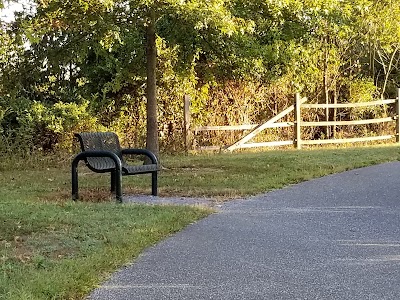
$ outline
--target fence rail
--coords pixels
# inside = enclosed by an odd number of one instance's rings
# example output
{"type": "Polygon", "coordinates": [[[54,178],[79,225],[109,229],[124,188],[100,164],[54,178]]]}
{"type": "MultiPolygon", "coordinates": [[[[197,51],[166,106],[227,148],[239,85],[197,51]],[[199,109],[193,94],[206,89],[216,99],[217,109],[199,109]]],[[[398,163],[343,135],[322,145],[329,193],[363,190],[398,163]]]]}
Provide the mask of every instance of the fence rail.
{"type": "Polygon", "coordinates": [[[196,132],[207,131],[224,131],[243,130],[249,130],[253,129],[258,126],[257,125],[253,125],[249,124],[250,125],[242,125],[224,126],[203,126],[194,128],[195,133],[196,132]]]}
{"type": "Polygon", "coordinates": [[[364,107],[378,105],[391,104],[395,103],[398,99],[386,99],[384,100],[380,100],[367,102],[357,103],[349,103],[329,104],[303,104],[302,107],[303,108],[349,108],[364,107]]]}
{"type": "Polygon", "coordinates": [[[399,117],[400,105],[399,107],[400,89],[398,89],[398,95],[396,99],[387,99],[367,102],[357,103],[324,104],[311,104],[301,103],[299,100],[300,95],[296,95],[295,107],[297,108],[295,116],[295,136],[294,143],[297,149],[300,149],[302,145],[312,145],[335,144],[372,141],[385,140],[396,138],[396,142],[400,141],[399,135],[400,131],[399,117]],[[396,133],[393,135],[388,135],[368,137],[361,137],[337,139],[334,138],[321,140],[302,140],[301,135],[301,127],[320,126],[335,126],[358,125],[377,124],[379,123],[392,122],[396,120],[396,133]],[[344,121],[336,121],[338,120],[330,121],[306,122],[302,121],[301,113],[303,109],[318,109],[341,108],[369,107],[372,106],[394,104],[396,105],[396,115],[393,117],[344,121]]]}
{"type": "Polygon", "coordinates": [[[327,144],[340,143],[350,143],[354,142],[371,141],[390,139],[395,137],[395,135],[387,135],[383,136],[366,137],[354,138],[336,139],[316,140],[302,140],[302,144],[307,145],[327,144]]]}
{"type": "Polygon", "coordinates": [[[368,124],[381,123],[394,121],[393,117],[387,117],[387,118],[367,119],[360,120],[346,121],[327,121],[307,122],[302,122],[301,121],[300,126],[304,127],[309,126],[326,126],[347,125],[364,125],[368,124]]]}
{"type": "Polygon", "coordinates": [[[304,145],[315,145],[348,143],[369,141],[386,140],[395,138],[397,143],[400,143],[400,89],[397,90],[398,95],[396,99],[387,99],[367,102],[357,103],[323,104],[313,104],[307,103],[307,98],[301,97],[300,94],[296,94],[294,104],[284,110],[262,124],[250,124],[227,126],[201,126],[190,128],[190,97],[185,95],[184,104],[184,116],[185,144],[187,150],[192,150],[192,146],[193,133],[208,131],[250,131],[232,145],[224,146],[205,146],[196,148],[193,150],[218,150],[225,149],[231,151],[242,148],[267,147],[272,147],[292,145],[299,149],[304,145]],[[385,123],[387,122],[396,122],[396,134],[390,135],[348,138],[337,139],[335,138],[319,140],[302,140],[302,128],[319,126],[323,127],[334,126],[363,125],[385,123]],[[395,116],[382,118],[341,121],[334,120],[330,121],[307,122],[302,120],[302,110],[307,109],[352,108],[373,106],[386,105],[395,104],[395,116]],[[283,128],[287,127],[293,127],[294,131],[293,140],[281,141],[275,141],[252,143],[248,142],[267,128],[283,128]],[[277,122],[283,117],[294,111],[294,122],[277,122]]]}
{"type": "MultiPolygon", "coordinates": [[[[195,132],[208,131],[224,131],[245,130],[250,130],[254,129],[260,125],[255,124],[255,125],[250,124],[248,125],[242,125],[222,126],[205,126],[195,127],[193,131],[195,132]]],[[[269,124],[264,128],[279,128],[290,127],[294,125],[294,123],[292,122],[276,122],[278,123],[269,124]]]]}

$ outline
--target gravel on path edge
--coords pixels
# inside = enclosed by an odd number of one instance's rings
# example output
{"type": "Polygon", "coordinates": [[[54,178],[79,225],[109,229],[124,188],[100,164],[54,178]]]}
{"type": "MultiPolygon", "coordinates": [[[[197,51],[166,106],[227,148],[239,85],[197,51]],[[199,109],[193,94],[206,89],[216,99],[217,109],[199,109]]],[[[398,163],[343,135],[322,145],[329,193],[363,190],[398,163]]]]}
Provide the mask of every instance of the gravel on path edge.
{"type": "Polygon", "coordinates": [[[135,203],[139,204],[160,205],[185,205],[200,206],[204,206],[214,208],[221,208],[224,202],[209,198],[201,197],[197,198],[185,197],[164,197],[148,195],[125,195],[123,199],[123,203],[135,203]]]}

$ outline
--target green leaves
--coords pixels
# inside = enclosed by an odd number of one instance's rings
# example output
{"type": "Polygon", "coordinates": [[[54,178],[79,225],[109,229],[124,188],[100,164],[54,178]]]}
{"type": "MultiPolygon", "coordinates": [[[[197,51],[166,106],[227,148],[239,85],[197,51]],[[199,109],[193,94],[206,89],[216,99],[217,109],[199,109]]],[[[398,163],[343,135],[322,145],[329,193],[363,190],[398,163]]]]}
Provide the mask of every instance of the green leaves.
{"type": "Polygon", "coordinates": [[[275,82],[289,83],[282,93],[304,92],[317,101],[324,101],[330,97],[346,100],[350,92],[359,80],[373,83],[383,95],[393,96],[394,87],[400,83],[400,10],[400,1],[354,0],[252,0],[246,1],[232,0],[33,0],[37,8],[35,12],[19,15],[15,23],[0,32],[0,96],[11,95],[41,102],[45,105],[57,103],[79,103],[80,99],[89,99],[89,107],[104,125],[109,125],[113,118],[122,118],[113,123],[124,124],[127,117],[132,119],[128,123],[144,124],[143,101],[146,92],[146,30],[154,24],[157,43],[157,76],[159,103],[158,111],[164,123],[173,122],[179,128],[179,118],[182,94],[189,93],[200,103],[207,101],[207,87],[234,81],[247,80],[265,86],[275,82]],[[151,24],[150,14],[154,14],[154,23],[151,24]]]}

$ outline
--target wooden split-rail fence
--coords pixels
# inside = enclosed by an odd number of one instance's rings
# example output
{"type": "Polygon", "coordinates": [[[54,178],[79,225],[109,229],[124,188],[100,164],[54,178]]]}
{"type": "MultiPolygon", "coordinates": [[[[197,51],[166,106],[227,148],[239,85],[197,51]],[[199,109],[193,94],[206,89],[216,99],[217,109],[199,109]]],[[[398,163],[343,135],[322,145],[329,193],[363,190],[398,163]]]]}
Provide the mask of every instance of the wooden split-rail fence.
{"type": "Polygon", "coordinates": [[[187,150],[225,150],[232,151],[237,149],[261,147],[272,147],[292,145],[299,149],[304,145],[336,144],[371,141],[386,140],[395,138],[397,143],[400,143],[400,88],[398,91],[396,99],[388,99],[359,103],[313,104],[306,103],[308,99],[296,94],[294,104],[284,110],[262,124],[252,124],[228,126],[200,126],[191,128],[190,103],[190,96],[184,96],[184,117],[185,145],[187,150]],[[302,139],[302,127],[325,126],[358,125],[384,123],[386,122],[396,122],[395,133],[390,135],[349,138],[337,139],[333,138],[327,139],[308,140],[302,139]],[[323,109],[352,108],[373,106],[386,105],[390,105],[395,104],[396,111],[395,115],[391,117],[369,119],[342,121],[328,121],[308,122],[302,121],[302,111],[305,109],[323,109]],[[193,148],[193,138],[196,133],[206,131],[232,131],[234,130],[247,131],[242,137],[231,145],[219,146],[209,146],[193,148]],[[268,128],[283,128],[285,127],[294,127],[294,134],[291,140],[250,143],[248,142],[268,128]],[[294,122],[277,122],[291,112],[294,112],[294,122]]]}

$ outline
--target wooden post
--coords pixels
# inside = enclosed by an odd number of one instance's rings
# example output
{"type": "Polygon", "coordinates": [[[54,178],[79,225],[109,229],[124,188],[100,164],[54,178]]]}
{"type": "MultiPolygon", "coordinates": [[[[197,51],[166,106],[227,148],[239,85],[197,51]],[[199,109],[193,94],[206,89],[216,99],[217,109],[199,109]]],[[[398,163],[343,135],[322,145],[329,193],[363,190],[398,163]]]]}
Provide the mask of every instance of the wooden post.
{"type": "Polygon", "coordinates": [[[400,88],[398,88],[397,91],[396,108],[396,142],[399,143],[400,143],[400,88]]]}
{"type": "Polygon", "coordinates": [[[190,122],[190,106],[191,98],[189,95],[185,95],[184,98],[184,131],[185,145],[185,149],[187,153],[190,149],[189,149],[191,146],[191,141],[190,122]]]}
{"type": "Polygon", "coordinates": [[[294,126],[295,124],[294,133],[294,144],[297,149],[301,149],[301,97],[299,93],[296,93],[295,98],[295,119],[294,126]]]}

